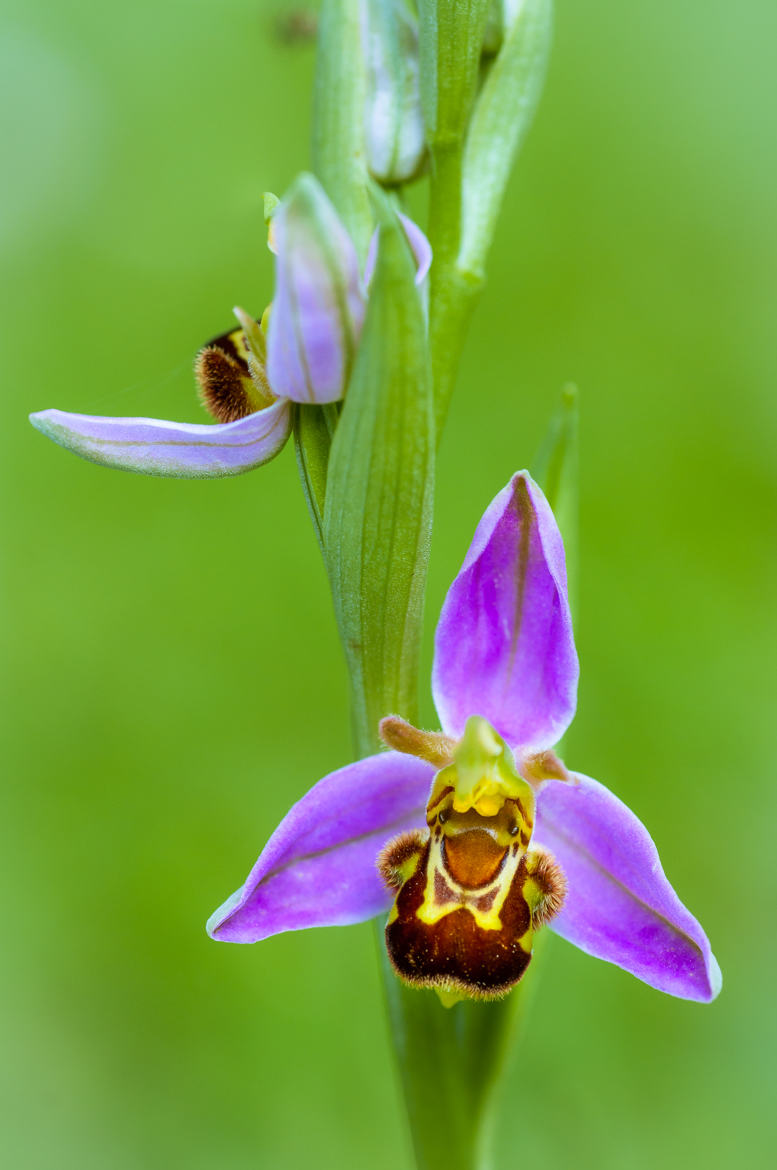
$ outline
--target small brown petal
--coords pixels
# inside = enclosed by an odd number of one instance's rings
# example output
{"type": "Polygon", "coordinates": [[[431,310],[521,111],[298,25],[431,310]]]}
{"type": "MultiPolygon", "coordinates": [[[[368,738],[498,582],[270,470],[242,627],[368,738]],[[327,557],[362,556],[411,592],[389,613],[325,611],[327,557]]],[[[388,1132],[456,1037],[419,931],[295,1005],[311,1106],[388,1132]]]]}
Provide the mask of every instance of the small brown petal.
{"type": "Polygon", "coordinates": [[[453,751],[457,741],[441,732],[426,731],[418,729],[397,715],[388,715],[380,721],[379,730],[380,737],[387,746],[397,751],[423,759],[439,769],[447,766],[453,762],[453,751]]]}

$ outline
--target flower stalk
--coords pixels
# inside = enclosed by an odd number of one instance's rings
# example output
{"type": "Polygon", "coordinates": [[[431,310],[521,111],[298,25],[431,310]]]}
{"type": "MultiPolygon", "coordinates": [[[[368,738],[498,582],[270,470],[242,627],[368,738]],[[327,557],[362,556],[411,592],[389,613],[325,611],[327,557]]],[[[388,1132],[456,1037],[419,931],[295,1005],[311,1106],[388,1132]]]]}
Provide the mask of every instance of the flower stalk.
{"type": "Polygon", "coordinates": [[[441,437],[455,386],[455,381],[470,319],[475,308],[483,285],[482,277],[461,267],[459,261],[462,212],[462,167],[463,149],[461,141],[437,145],[431,152],[430,197],[430,242],[435,259],[430,278],[429,336],[434,388],[435,419],[438,442],[441,437]]]}

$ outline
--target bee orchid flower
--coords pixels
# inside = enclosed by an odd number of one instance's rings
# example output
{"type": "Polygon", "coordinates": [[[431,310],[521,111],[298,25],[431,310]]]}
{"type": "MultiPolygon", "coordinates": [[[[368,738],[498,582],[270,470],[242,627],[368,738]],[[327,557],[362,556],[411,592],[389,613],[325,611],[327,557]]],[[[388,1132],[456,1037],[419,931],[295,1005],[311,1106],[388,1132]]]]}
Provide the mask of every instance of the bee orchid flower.
{"type": "MultiPolygon", "coordinates": [[[[372,242],[362,278],[356,248],[326,194],[312,175],[301,175],[271,219],[271,247],[275,254],[276,276],[274,302],[260,324],[241,309],[234,310],[241,326],[214,339],[198,353],[195,368],[201,399],[217,424],[180,423],[157,419],[90,416],[50,409],[30,415],[31,423],[53,441],[92,462],[149,475],[183,478],[210,478],[236,475],[267,463],[284,447],[293,426],[293,403],[327,404],[343,398],[364,319],[369,282],[377,249],[377,231],[372,242]]],[[[417,283],[422,284],[431,263],[431,249],[422,231],[408,219],[401,217],[408,243],[417,261],[417,283]]]]}
{"type": "Polygon", "coordinates": [[[483,515],[461,569],[447,595],[436,632],[432,687],[442,731],[423,732],[394,715],[382,720],[380,732],[389,749],[335,771],[313,786],[276,828],[243,885],[212,917],[207,926],[212,939],[248,943],[288,930],[355,923],[388,911],[385,942],[394,968],[401,979],[455,997],[493,998],[511,990],[529,965],[534,932],[544,924],[585,952],[617,965],[663,992],[697,1001],[711,1001],[720,989],[720,972],[704,932],[666,879],[652,838],[634,813],[602,784],[581,773],[570,772],[553,750],[574,717],[579,670],[570,614],[562,539],[548,502],[527,472],[520,472],[499,493],[483,515]]]}

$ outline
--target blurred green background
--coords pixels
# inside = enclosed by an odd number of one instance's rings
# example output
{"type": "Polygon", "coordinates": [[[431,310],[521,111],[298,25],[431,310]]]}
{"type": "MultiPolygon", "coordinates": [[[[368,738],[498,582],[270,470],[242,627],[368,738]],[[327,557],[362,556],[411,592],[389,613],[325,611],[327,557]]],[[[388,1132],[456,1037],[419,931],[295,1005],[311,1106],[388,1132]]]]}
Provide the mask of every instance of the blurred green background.
{"type": "MultiPolygon", "coordinates": [[[[50,445],[26,423],[27,411],[50,407],[198,420],[190,370],[195,349],[229,324],[234,302],[260,312],[272,290],[260,208],[263,189],[281,192],[307,160],[313,49],[278,35],[288,5],[237,0],[143,0],[130,6],[3,0],[0,68],[3,168],[0,241],[5,288],[2,337],[5,615],[3,879],[4,896],[2,1127],[6,1165],[30,1170],[405,1167],[409,1161],[369,927],[286,935],[249,949],[210,943],[204,919],[241,881],[279,816],[316,778],[350,758],[345,682],[323,573],[289,450],[259,473],[212,483],[144,479],[96,468],[50,445]]],[[[552,937],[501,1123],[498,1164],[598,1170],[771,1165],[775,1134],[775,903],[774,664],[777,192],[775,2],[558,0],[555,46],[545,98],[512,185],[441,454],[426,639],[481,511],[511,473],[531,461],[564,381],[581,386],[582,552],[578,641],[583,663],[579,711],[566,758],[614,788],[653,829],[669,877],[708,931],[724,972],[724,993],[711,1008],[671,1000],[552,937]]]]}

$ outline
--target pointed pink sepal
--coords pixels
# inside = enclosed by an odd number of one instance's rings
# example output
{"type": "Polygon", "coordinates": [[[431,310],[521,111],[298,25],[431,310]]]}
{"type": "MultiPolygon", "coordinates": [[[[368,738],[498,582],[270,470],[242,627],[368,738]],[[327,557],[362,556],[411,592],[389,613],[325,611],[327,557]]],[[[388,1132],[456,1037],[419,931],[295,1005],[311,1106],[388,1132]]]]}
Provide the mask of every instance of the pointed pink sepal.
{"type": "Polygon", "coordinates": [[[575,713],[579,669],[568,600],[564,553],[561,535],[546,498],[526,471],[517,473],[492,502],[480,521],[466,558],[445,599],[436,633],[432,691],[444,731],[461,737],[468,717],[476,713],[488,720],[511,746],[534,752],[550,747],[560,739],[575,713]]]}
{"type": "Polygon", "coordinates": [[[576,785],[550,780],[538,794],[535,842],[549,848],[565,871],[568,889],[562,912],[551,923],[551,929],[589,954],[622,967],[654,988],[675,996],[705,1002],[714,999],[722,987],[720,969],[702,927],[682,903],[664,874],[655,844],[637,816],[607,788],[583,774],[574,774],[576,785]]]}
{"type": "Polygon", "coordinates": [[[376,863],[379,852],[391,837],[424,824],[424,809],[435,770],[427,762],[393,752],[384,752],[345,767],[323,778],[291,809],[270,838],[244,884],[208,921],[207,932],[218,941],[253,943],[281,932],[317,926],[345,925],[360,922],[387,910],[392,900],[377,872],[376,863]]]}

